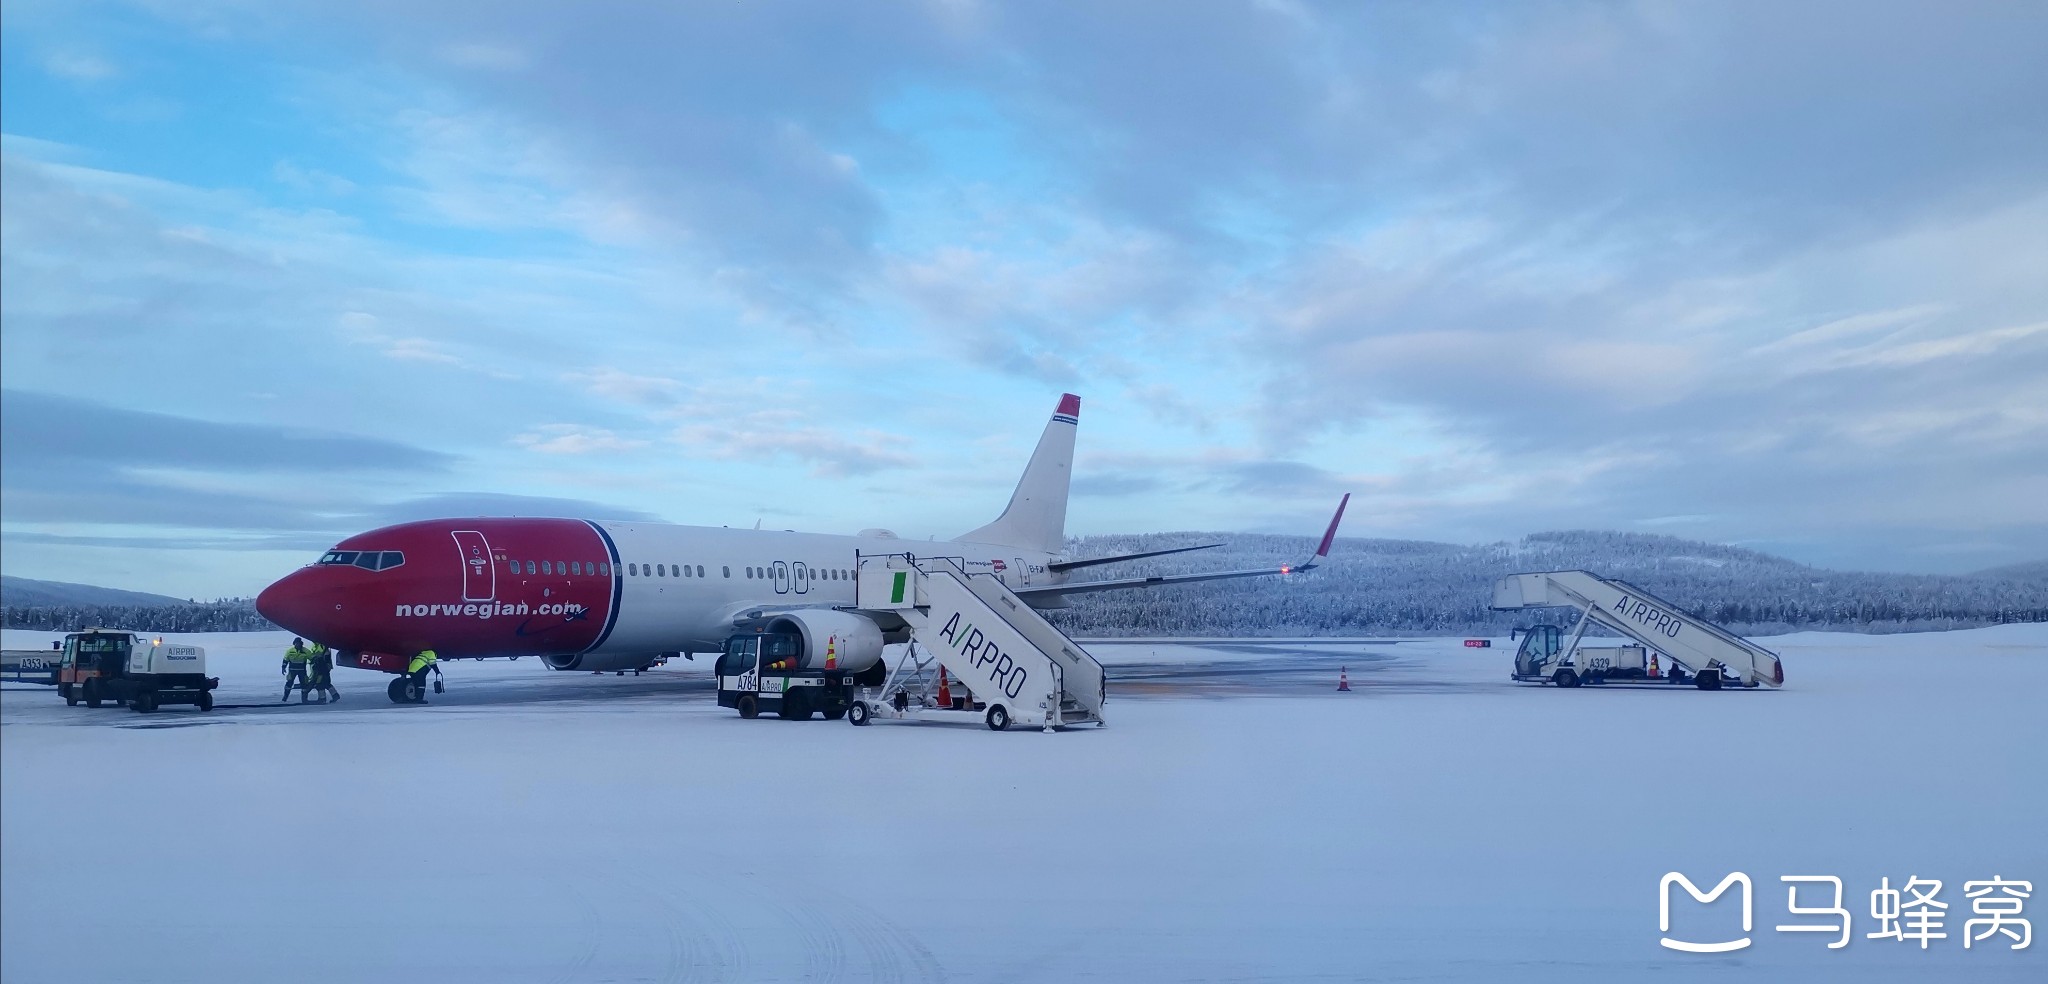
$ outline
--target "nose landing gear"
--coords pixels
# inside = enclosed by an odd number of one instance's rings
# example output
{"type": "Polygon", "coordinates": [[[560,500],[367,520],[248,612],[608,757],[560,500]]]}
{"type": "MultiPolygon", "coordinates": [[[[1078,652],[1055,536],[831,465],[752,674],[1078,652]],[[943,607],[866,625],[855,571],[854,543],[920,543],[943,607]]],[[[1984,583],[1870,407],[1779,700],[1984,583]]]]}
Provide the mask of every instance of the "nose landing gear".
{"type": "Polygon", "coordinates": [[[393,679],[387,687],[387,695],[393,703],[424,703],[426,691],[424,682],[409,675],[402,675],[393,679]]]}

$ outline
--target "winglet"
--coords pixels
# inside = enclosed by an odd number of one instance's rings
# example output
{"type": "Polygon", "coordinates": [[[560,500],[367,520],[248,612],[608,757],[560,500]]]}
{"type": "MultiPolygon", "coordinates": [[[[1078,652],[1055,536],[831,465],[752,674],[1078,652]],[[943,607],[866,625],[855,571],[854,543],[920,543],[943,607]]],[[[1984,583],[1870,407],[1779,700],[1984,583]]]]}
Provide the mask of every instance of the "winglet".
{"type": "Polygon", "coordinates": [[[1292,568],[1293,571],[1304,571],[1314,568],[1321,560],[1326,558],[1332,546],[1351,494],[1345,493],[1313,556],[1303,563],[1292,568]]]}

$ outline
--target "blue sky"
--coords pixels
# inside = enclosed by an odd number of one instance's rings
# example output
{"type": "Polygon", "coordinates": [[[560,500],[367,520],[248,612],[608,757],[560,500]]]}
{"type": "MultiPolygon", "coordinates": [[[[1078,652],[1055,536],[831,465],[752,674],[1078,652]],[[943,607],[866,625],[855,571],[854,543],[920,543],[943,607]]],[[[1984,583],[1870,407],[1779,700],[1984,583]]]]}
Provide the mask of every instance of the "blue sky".
{"type": "Polygon", "coordinates": [[[1313,532],[1341,491],[1358,492],[1348,534],[1484,542],[1557,527],[1636,530],[1739,543],[1830,566],[1947,573],[2048,556],[2048,38],[2048,13],[2035,4],[1319,4],[1287,2],[1050,5],[950,0],[898,4],[192,3],[25,2],[0,22],[0,383],[0,539],[7,573],[194,595],[249,594],[343,534],[396,519],[469,512],[657,517],[675,522],[951,536],[997,512],[1060,391],[1086,399],[1070,532],[1182,529],[1313,532]]]}

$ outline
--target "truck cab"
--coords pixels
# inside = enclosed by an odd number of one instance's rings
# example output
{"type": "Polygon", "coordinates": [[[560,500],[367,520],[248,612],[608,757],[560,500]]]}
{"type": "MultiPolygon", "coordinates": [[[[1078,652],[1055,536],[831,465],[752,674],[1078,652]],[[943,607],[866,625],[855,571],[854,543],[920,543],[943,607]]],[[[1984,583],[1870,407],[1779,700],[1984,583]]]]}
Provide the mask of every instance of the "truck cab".
{"type": "Polygon", "coordinates": [[[1561,646],[1561,634],[1558,626],[1543,624],[1525,630],[1517,629],[1514,634],[1520,634],[1520,645],[1514,657],[1514,678],[1520,680],[1548,678],[1552,674],[1561,646]]]}
{"type": "Polygon", "coordinates": [[[846,671],[805,669],[804,639],[799,633],[758,631],[729,636],[715,666],[718,706],[735,708],[743,718],[754,718],[764,711],[772,711],[784,719],[807,720],[816,712],[833,721],[845,715],[851,702],[855,674],[846,671]]]}
{"type": "Polygon", "coordinates": [[[59,668],[59,692],[70,706],[83,700],[91,707],[101,707],[108,684],[125,674],[134,639],[133,634],[102,629],[89,629],[65,636],[59,668]]]}

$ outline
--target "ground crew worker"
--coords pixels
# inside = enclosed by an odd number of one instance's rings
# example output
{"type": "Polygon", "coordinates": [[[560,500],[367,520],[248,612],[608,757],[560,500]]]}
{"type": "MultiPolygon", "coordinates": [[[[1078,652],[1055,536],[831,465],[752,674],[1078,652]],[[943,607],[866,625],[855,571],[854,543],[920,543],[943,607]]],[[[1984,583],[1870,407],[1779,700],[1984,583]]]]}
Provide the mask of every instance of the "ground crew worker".
{"type": "Polygon", "coordinates": [[[407,673],[417,688],[419,695],[418,702],[425,703],[426,677],[429,670],[438,675],[437,656],[433,650],[427,649],[419,652],[409,663],[407,673]]]}
{"type": "Polygon", "coordinates": [[[301,691],[301,702],[305,703],[308,699],[306,694],[308,669],[313,654],[300,637],[294,637],[284,656],[280,671],[287,676],[284,692],[280,702],[287,702],[295,686],[301,691]]]}
{"type": "Polygon", "coordinates": [[[312,659],[312,667],[310,681],[312,689],[320,693],[319,703],[328,703],[331,694],[333,702],[339,702],[341,696],[330,680],[334,662],[332,652],[323,644],[314,641],[311,645],[312,659]]]}

